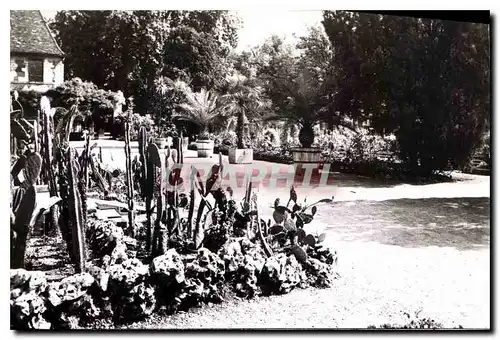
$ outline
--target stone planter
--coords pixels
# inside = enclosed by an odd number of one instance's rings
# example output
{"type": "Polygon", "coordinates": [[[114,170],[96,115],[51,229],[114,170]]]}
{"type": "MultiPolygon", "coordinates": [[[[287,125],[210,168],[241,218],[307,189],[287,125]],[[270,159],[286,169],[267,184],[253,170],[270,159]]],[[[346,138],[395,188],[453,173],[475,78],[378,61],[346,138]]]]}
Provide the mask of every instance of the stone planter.
{"type": "Polygon", "coordinates": [[[313,175],[319,173],[319,171],[322,167],[322,159],[321,148],[315,148],[311,147],[309,148],[298,148],[292,149],[293,162],[296,167],[296,174],[300,175],[304,174],[307,168],[303,167],[304,164],[314,164],[315,166],[313,169],[313,175]]]}
{"type": "Polygon", "coordinates": [[[242,149],[232,148],[228,150],[228,156],[230,165],[231,164],[249,164],[253,162],[253,149],[249,148],[250,149],[242,149]]]}
{"type": "Polygon", "coordinates": [[[198,157],[201,158],[205,158],[210,157],[213,155],[214,147],[214,141],[212,140],[198,140],[196,142],[198,157]]]}

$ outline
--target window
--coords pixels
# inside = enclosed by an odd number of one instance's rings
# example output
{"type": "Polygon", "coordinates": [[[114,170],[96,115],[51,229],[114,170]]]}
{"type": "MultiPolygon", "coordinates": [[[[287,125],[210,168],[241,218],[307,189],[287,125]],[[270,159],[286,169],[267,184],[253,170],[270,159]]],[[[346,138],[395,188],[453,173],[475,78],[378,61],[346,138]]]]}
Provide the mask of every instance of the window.
{"type": "Polygon", "coordinates": [[[56,60],[48,59],[47,59],[48,73],[50,76],[50,82],[55,83],[56,81],[56,70],[57,62],[56,60]]]}
{"type": "Polygon", "coordinates": [[[28,60],[28,71],[29,81],[32,82],[43,82],[43,64],[44,64],[43,60],[39,59],[32,59],[28,60]]]}
{"type": "Polygon", "coordinates": [[[22,78],[25,78],[26,76],[26,64],[25,60],[20,58],[16,58],[14,62],[14,70],[16,74],[14,78],[14,81],[19,81],[21,77],[22,78]]]}

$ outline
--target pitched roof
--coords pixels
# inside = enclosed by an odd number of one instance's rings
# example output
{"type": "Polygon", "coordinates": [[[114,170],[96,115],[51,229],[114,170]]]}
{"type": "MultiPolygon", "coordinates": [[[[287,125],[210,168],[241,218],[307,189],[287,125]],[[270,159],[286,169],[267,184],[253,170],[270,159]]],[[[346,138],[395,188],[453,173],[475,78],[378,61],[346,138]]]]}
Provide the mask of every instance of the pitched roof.
{"type": "Polygon", "coordinates": [[[11,52],[45,54],[63,56],[64,54],[53,37],[40,11],[38,10],[10,10],[10,24],[11,28],[10,33],[10,48],[11,52]]]}

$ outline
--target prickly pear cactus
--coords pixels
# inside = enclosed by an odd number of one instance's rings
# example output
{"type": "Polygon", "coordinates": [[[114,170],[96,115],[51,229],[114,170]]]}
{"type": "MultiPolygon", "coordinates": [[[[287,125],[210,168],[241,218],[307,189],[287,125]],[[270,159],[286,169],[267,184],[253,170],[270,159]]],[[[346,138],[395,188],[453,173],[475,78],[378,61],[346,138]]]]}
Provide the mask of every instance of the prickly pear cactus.
{"type": "Polygon", "coordinates": [[[24,268],[24,260],[27,240],[30,226],[29,226],[36,204],[36,191],[33,186],[29,186],[25,191],[20,200],[20,202],[14,213],[15,218],[11,227],[11,269],[20,268],[24,268]]]}
{"type": "Polygon", "coordinates": [[[25,178],[28,185],[35,185],[40,174],[42,167],[42,158],[39,153],[35,152],[36,153],[32,153],[26,158],[25,169],[25,178]]]}

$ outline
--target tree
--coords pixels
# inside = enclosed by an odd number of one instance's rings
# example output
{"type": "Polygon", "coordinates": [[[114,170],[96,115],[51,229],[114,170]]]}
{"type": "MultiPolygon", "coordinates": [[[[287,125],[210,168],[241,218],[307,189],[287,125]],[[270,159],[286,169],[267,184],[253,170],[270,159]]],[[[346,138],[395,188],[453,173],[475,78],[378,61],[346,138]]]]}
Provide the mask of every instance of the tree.
{"type": "MultiPolygon", "coordinates": [[[[205,80],[217,75],[224,58],[237,43],[237,19],[226,11],[58,11],[51,26],[56,39],[66,54],[65,65],[67,77],[78,77],[86,81],[91,81],[99,87],[115,91],[122,90],[127,98],[133,95],[137,111],[144,113],[149,111],[156,95],[155,80],[163,74],[175,79],[168,70],[164,72],[166,55],[176,51],[173,44],[179,36],[179,32],[189,32],[190,37],[210,37],[205,48],[200,40],[196,46],[210,52],[202,54],[202,61],[198,61],[199,54],[193,53],[190,61],[194,66],[177,57],[167,58],[168,68],[176,67],[182,71],[197,70],[194,75],[205,80]],[[217,71],[212,72],[207,62],[212,62],[217,71]],[[181,64],[170,63],[173,59],[181,64]],[[197,67],[200,63],[206,67],[197,67]],[[196,33],[191,34],[190,28],[196,33]],[[220,57],[215,59],[214,54],[220,57]]],[[[186,46],[181,40],[181,50],[186,46]]],[[[187,72],[188,77],[194,78],[187,72]]],[[[183,57],[188,56],[184,52],[183,57]]]]}
{"type": "Polygon", "coordinates": [[[231,65],[228,59],[229,52],[237,46],[237,30],[239,22],[235,16],[226,11],[184,11],[180,13],[181,18],[174,19],[177,25],[170,33],[164,48],[164,68],[162,74],[167,77],[173,79],[179,78],[185,81],[189,79],[194,91],[198,91],[202,88],[211,88],[217,90],[223,85],[226,75],[230,73],[231,65]]]}
{"type": "Polygon", "coordinates": [[[261,56],[258,68],[259,77],[263,80],[266,93],[272,101],[272,113],[264,118],[266,120],[281,120],[286,122],[301,125],[299,139],[303,147],[310,147],[314,141],[313,126],[319,122],[328,122],[332,125],[341,125],[354,128],[343,114],[335,110],[335,96],[337,89],[334,69],[328,64],[329,52],[321,43],[325,39],[318,35],[318,31],[312,30],[312,36],[317,40],[313,41],[304,37],[299,45],[301,52],[292,46],[283,44],[283,41],[276,37],[271,38],[268,42],[261,47],[261,53],[268,56],[267,58],[261,56]]]}
{"type": "Polygon", "coordinates": [[[338,86],[345,89],[339,102],[347,109],[359,111],[360,115],[371,115],[376,130],[395,133],[400,147],[400,155],[408,170],[418,174],[427,175],[436,170],[443,170],[449,167],[461,167],[468,159],[471,152],[479,141],[490,108],[489,97],[489,29],[488,25],[437,20],[355,13],[325,11],[323,24],[335,51],[335,59],[342,71],[338,86]]]}
{"type": "Polygon", "coordinates": [[[78,77],[86,81],[91,81],[100,88],[109,89],[114,91],[122,90],[127,97],[134,96],[137,110],[146,111],[148,107],[148,93],[152,88],[154,79],[162,69],[163,43],[169,31],[169,17],[173,11],[58,11],[51,26],[55,34],[56,39],[66,53],[65,64],[66,75],[70,78],[78,77]]]}
{"type": "Polygon", "coordinates": [[[241,149],[248,147],[247,134],[247,130],[249,118],[253,121],[260,118],[267,103],[264,98],[262,88],[256,85],[252,79],[236,73],[227,78],[227,87],[224,89],[226,94],[221,97],[222,108],[228,116],[235,117],[236,119],[237,147],[241,149]]]}
{"type": "Polygon", "coordinates": [[[226,118],[222,114],[217,102],[218,96],[210,91],[208,91],[203,88],[198,92],[194,92],[187,86],[185,96],[185,102],[179,105],[180,112],[172,115],[172,121],[183,121],[193,123],[199,127],[203,135],[206,135],[217,126],[220,126],[222,121],[226,118]]]}

